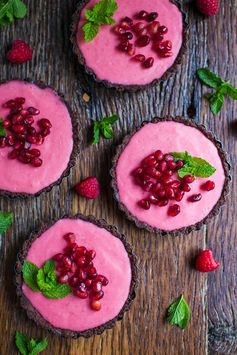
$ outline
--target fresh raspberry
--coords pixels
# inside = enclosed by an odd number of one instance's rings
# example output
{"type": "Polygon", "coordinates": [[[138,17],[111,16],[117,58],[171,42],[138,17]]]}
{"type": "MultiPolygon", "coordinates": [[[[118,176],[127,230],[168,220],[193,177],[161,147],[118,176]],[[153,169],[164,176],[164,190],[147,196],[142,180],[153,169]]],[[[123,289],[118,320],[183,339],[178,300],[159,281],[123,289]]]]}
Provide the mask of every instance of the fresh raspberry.
{"type": "Polygon", "coordinates": [[[76,192],[82,196],[86,197],[90,199],[94,199],[98,197],[100,193],[100,188],[98,180],[94,177],[89,177],[87,178],[76,185],[75,188],[76,192]]]}
{"type": "Polygon", "coordinates": [[[220,265],[221,264],[213,259],[212,252],[209,250],[204,250],[200,252],[200,253],[197,257],[195,263],[195,269],[201,272],[208,272],[213,271],[219,267],[220,265]]]}
{"type": "Polygon", "coordinates": [[[12,45],[12,48],[6,55],[7,60],[14,64],[20,64],[32,59],[32,50],[27,43],[21,40],[15,40],[12,45]]]}
{"type": "Polygon", "coordinates": [[[217,14],[219,9],[219,5],[218,0],[196,0],[196,5],[199,11],[203,14],[207,16],[213,16],[217,14]]]}

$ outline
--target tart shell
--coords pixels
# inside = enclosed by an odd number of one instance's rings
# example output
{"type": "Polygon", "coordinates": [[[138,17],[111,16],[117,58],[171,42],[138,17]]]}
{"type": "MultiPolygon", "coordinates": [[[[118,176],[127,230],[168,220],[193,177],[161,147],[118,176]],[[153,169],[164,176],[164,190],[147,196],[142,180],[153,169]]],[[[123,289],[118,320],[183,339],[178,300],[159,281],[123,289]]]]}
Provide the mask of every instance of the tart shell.
{"type": "Polygon", "coordinates": [[[115,318],[97,327],[83,331],[75,331],[57,328],[52,325],[42,317],[40,313],[34,307],[24,294],[22,290],[23,281],[22,272],[23,263],[33,242],[45,232],[49,228],[57,222],[57,220],[51,221],[50,223],[42,225],[38,231],[31,234],[30,238],[24,242],[22,250],[18,254],[15,271],[16,292],[18,297],[19,297],[21,306],[26,310],[28,317],[34,321],[38,325],[58,335],[65,337],[74,338],[85,337],[87,338],[94,335],[99,335],[107,329],[113,328],[116,322],[123,319],[124,313],[129,310],[132,302],[136,295],[138,272],[137,259],[130,245],[123,234],[120,234],[115,226],[108,225],[106,221],[102,219],[98,220],[92,216],[87,217],[80,214],[73,216],[66,215],[59,219],[71,218],[69,219],[80,219],[92,223],[97,226],[105,229],[114,236],[122,241],[130,260],[132,276],[129,295],[123,307],[115,318]]]}
{"type": "Polygon", "coordinates": [[[188,234],[195,230],[200,230],[202,225],[206,224],[215,216],[219,214],[221,207],[225,204],[229,192],[230,182],[231,181],[230,170],[231,167],[227,157],[227,153],[222,149],[222,145],[220,141],[210,132],[206,130],[205,126],[178,116],[174,118],[175,117],[166,116],[168,117],[160,118],[156,117],[150,121],[144,121],[141,126],[136,129],[130,134],[125,137],[121,145],[117,146],[117,150],[112,162],[112,168],[110,172],[112,178],[111,183],[112,188],[114,192],[113,194],[115,199],[118,203],[119,208],[125,213],[127,218],[135,223],[138,228],[142,228],[155,233],[159,234],[163,236],[170,235],[174,236],[188,234]],[[138,218],[134,216],[120,200],[116,174],[116,169],[118,160],[125,147],[126,147],[132,137],[145,125],[149,123],[157,123],[165,121],[172,121],[185,124],[184,125],[196,128],[204,134],[216,147],[218,151],[223,167],[225,175],[225,180],[221,196],[216,204],[207,216],[202,220],[193,225],[173,230],[174,231],[167,231],[159,229],[139,220],[138,218]]]}
{"type": "Polygon", "coordinates": [[[72,124],[73,136],[73,147],[70,158],[67,167],[61,175],[59,179],[34,194],[7,191],[7,190],[0,190],[0,196],[6,197],[11,199],[24,198],[37,197],[43,193],[51,191],[54,186],[61,184],[63,178],[69,176],[71,168],[75,165],[77,155],[79,154],[79,148],[81,140],[79,126],[78,121],[75,114],[70,107],[68,103],[64,100],[64,95],[58,92],[51,86],[46,84],[41,81],[35,81],[29,78],[23,80],[18,78],[13,79],[0,81],[0,85],[4,84],[11,81],[21,81],[33,84],[37,86],[41,89],[45,89],[48,88],[52,90],[63,103],[66,107],[69,113],[71,120],[72,124]]]}
{"type": "Polygon", "coordinates": [[[79,3],[73,17],[71,28],[71,41],[73,45],[73,50],[77,57],[80,64],[84,66],[86,73],[93,76],[93,78],[96,82],[101,83],[108,88],[114,88],[119,91],[123,91],[125,90],[133,92],[155,86],[157,84],[162,81],[168,80],[171,75],[176,72],[178,67],[182,62],[183,57],[187,49],[188,35],[189,31],[189,27],[187,22],[186,15],[183,11],[180,2],[176,0],[169,0],[171,3],[176,5],[182,14],[183,20],[183,38],[182,45],[173,65],[164,73],[162,77],[155,79],[150,83],[143,85],[125,85],[113,83],[109,81],[99,79],[91,68],[87,66],[85,58],[79,47],[77,45],[77,36],[78,24],[80,20],[81,13],[85,5],[91,0],[83,0],[79,2],[79,3]]]}

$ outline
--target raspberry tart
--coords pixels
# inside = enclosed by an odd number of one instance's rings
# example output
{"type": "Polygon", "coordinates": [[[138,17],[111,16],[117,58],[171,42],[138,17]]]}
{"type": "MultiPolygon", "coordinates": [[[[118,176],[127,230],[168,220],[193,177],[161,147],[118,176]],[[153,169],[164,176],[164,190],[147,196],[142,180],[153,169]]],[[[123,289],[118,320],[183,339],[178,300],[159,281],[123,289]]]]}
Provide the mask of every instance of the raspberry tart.
{"type": "Polygon", "coordinates": [[[16,269],[17,292],[22,306],[27,312],[28,316],[41,326],[59,335],[76,338],[80,336],[86,337],[101,333],[106,329],[113,327],[117,321],[123,318],[124,312],[128,310],[135,295],[137,276],[136,258],[130,246],[126,241],[124,236],[118,233],[116,227],[110,226],[103,220],[97,220],[92,217],[85,217],[78,215],[73,217],[66,216],[59,220],[41,228],[39,232],[32,235],[30,239],[26,241],[18,257],[16,269]]]}
{"type": "Polygon", "coordinates": [[[61,95],[57,94],[53,89],[41,83],[37,83],[28,81],[12,80],[0,84],[0,168],[1,172],[0,179],[0,194],[12,197],[20,196],[24,197],[38,195],[44,191],[49,191],[53,185],[60,183],[63,177],[68,175],[70,169],[74,164],[78,143],[78,133],[77,124],[73,119],[71,112],[61,95]]]}
{"type": "Polygon", "coordinates": [[[177,65],[181,63],[182,57],[186,48],[187,36],[187,26],[184,13],[182,11],[178,2],[171,0],[135,0],[131,1],[123,0],[109,0],[108,2],[113,9],[113,14],[108,9],[104,9],[100,15],[103,17],[107,10],[111,17],[103,19],[105,24],[107,20],[110,25],[100,25],[95,28],[95,24],[89,19],[98,15],[98,9],[104,1],[94,0],[81,1],[74,16],[72,30],[73,30],[72,39],[74,50],[78,57],[80,63],[84,65],[87,73],[92,74],[97,81],[102,82],[108,87],[114,87],[120,90],[126,89],[131,90],[141,89],[156,83],[160,80],[164,80],[168,78],[170,74],[176,70],[177,65]]]}
{"type": "Polygon", "coordinates": [[[111,172],[112,176],[112,186],[114,190],[114,195],[120,207],[126,214],[129,219],[135,222],[138,227],[162,234],[174,234],[188,233],[195,229],[198,229],[212,217],[218,213],[220,208],[225,202],[230,180],[229,171],[230,167],[226,159],[226,155],[222,149],[220,142],[201,125],[179,117],[173,118],[167,117],[162,119],[156,118],[151,122],[144,122],[142,126],[130,135],[126,137],[122,145],[118,147],[111,172]]]}

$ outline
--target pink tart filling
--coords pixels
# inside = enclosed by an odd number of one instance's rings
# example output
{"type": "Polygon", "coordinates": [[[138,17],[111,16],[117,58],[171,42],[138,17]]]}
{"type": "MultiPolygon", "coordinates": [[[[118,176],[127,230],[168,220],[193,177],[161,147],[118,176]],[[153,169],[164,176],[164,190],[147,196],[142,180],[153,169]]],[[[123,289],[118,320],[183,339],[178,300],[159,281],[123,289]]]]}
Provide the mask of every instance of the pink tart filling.
{"type": "Polygon", "coordinates": [[[99,326],[111,320],[117,316],[127,299],[129,294],[131,281],[131,267],[129,258],[122,242],[106,230],[86,221],[69,219],[64,219],[58,221],[38,238],[33,243],[28,252],[26,259],[34,263],[40,267],[44,264],[46,260],[53,258],[61,249],[61,253],[67,246],[67,241],[62,237],[70,231],[76,235],[75,242],[80,246],[84,246],[89,250],[96,250],[96,255],[95,262],[96,268],[101,275],[105,275],[109,282],[104,291],[104,297],[100,300],[101,306],[99,313],[95,311],[86,300],[72,294],[62,299],[48,299],[39,292],[34,292],[23,283],[22,289],[24,294],[41,315],[52,325],[57,328],[66,329],[76,331],[82,331],[99,326]]]}
{"type": "Polygon", "coordinates": [[[82,12],[78,26],[77,39],[77,45],[84,57],[87,67],[91,69],[100,80],[105,80],[115,84],[128,85],[143,85],[151,83],[153,80],[161,78],[166,71],[173,65],[179,53],[182,44],[183,36],[183,23],[182,14],[179,10],[176,5],[167,0],[136,0],[132,1],[122,0],[117,0],[118,8],[113,17],[117,23],[117,27],[109,26],[100,26],[99,33],[91,42],[85,42],[82,29],[85,22],[85,10],[92,8],[97,1],[91,0],[85,7],[82,12]],[[125,28],[123,18],[127,19],[127,24],[132,18],[133,24],[130,28],[125,28]],[[146,18],[142,18],[142,8],[146,14],[146,18]],[[139,33],[138,37],[134,42],[135,36],[134,31],[139,33]],[[152,36],[159,38],[154,41],[152,36]],[[119,43],[118,36],[122,36],[119,43]],[[143,25],[142,32],[139,29],[143,25]],[[160,33],[158,29],[160,23],[160,33]],[[126,29],[126,34],[122,30],[126,29]]]}
{"type": "Polygon", "coordinates": [[[118,160],[116,170],[117,183],[119,194],[119,201],[127,208],[129,212],[139,220],[151,226],[161,230],[170,231],[184,227],[191,226],[204,219],[215,206],[221,195],[225,179],[225,175],[221,159],[215,146],[203,133],[196,128],[177,122],[167,121],[156,123],[150,123],[146,125],[133,135],[118,160]],[[194,178],[188,175],[181,179],[177,178],[177,172],[182,166],[182,162],[170,162],[168,153],[173,152],[183,152],[187,151],[190,155],[202,158],[212,165],[216,170],[214,174],[209,178],[194,178]],[[158,171],[152,167],[156,163],[158,171]],[[160,182],[154,184],[156,178],[160,182]],[[166,157],[162,157],[163,153],[168,155],[166,157]],[[147,173],[152,176],[152,182],[147,173]],[[145,169],[145,174],[146,175],[140,170],[145,169]],[[161,153],[161,157],[157,156],[161,153]]]}
{"type": "Polygon", "coordinates": [[[11,140],[11,133],[10,129],[14,129],[12,135],[23,136],[28,126],[28,130],[37,131],[37,143],[36,136],[30,134],[26,134],[27,138],[24,144],[31,144],[30,151],[34,156],[30,157],[27,156],[28,152],[24,149],[24,154],[16,155],[22,148],[22,140],[15,141],[15,146],[4,146],[4,138],[1,138],[0,157],[0,190],[4,190],[12,192],[34,194],[58,180],[65,170],[69,162],[73,147],[73,135],[71,119],[67,107],[60,97],[56,95],[52,89],[48,88],[43,89],[34,84],[18,80],[5,83],[0,85],[0,115],[7,130],[7,141],[11,140]],[[24,115],[22,124],[22,118],[17,114],[12,118],[8,119],[11,102],[8,101],[17,98],[25,101],[22,105],[24,114],[27,107],[31,115],[24,115]],[[20,118],[21,122],[14,122],[20,118]],[[8,121],[11,126],[7,127],[8,121]]]}

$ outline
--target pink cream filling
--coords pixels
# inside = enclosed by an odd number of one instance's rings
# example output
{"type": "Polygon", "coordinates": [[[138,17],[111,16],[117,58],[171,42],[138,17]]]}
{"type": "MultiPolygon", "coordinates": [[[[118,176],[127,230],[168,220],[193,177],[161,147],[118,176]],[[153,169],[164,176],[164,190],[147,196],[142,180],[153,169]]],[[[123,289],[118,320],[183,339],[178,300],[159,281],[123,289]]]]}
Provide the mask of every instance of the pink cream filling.
{"type": "Polygon", "coordinates": [[[141,63],[134,62],[129,55],[117,49],[119,42],[118,38],[113,31],[113,26],[100,26],[99,33],[93,41],[86,43],[83,38],[83,34],[82,27],[85,22],[85,9],[90,9],[98,0],[92,0],[83,9],[81,18],[78,25],[77,44],[81,51],[85,59],[86,64],[96,75],[101,80],[105,80],[115,84],[130,85],[144,85],[150,83],[155,79],[160,78],[173,64],[178,54],[182,44],[183,32],[183,28],[182,15],[178,8],[168,0],[153,0],[149,1],[145,0],[117,0],[118,9],[114,16],[116,23],[126,16],[132,17],[142,10],[149,12],[157,11],[159,15],[158,20],[163,25],[168,26],[169,32],[165,35],[165,39],[171,40],[173,44],[173,56],[168,58],[160,58],[157,53],[153,50],[151,45],[141,48],[137,48],[136,54],[144,54],[146,58],[153,56],[155,60],[153,67],[149,69],[142,68],[141,63]]]}
{"type": "Polygon", "coordinates": [[[156,123],[149,123],[139,130],[131,139],[119,158],[116,170],[117,181],[119,192],[119,201],[124,204],[133,216],[153,227],[168,231],[192,225],[204,219],[215,206],[221,195],[225,179],[224,170],[217,149],[214,144],[197,129],[180,123],[170,122],[165,122],[156,123]],[[171,217],[167,215],[167,211],[168,207],[160,207],[152,205],[149,210],[145,210],[138,206],[137,202],[145,197],[149,194],[143,191],[139,186],[134,183],[131,173],[141,162],[143,158],[159,149],[164,153],[188,151],[191,155],[203,158],[216,168],[216,172],[208,179],[197,178],[191,185],[191,191],[185,194],[182,202],[169,202],[170,205],[176,203],[180,205],[181,210],[180,214],[175,217],[171,217]],[[207,192],[201,190],[200,187],[207,180],[213,180],[216,186],[214,190],[207,192]],[[199,202],[193,203],[187,201],[187,197],[201,192],[202,198],[199,202]]]}
{"type": "MultiPolygon", "coordinates": [[[[71,119],[67,107],[57,95],[50,88],[42,89],[33,84],[21,81],[11,81],[4,84],[0,85],[0,117],[6,118],[10,110],[2,108],[2,104],[11,99],[18,97],[26,97],[26,102],[23,107],[28,107],[32,106],[40,109],[40,115],[35,116],[35,122],[41,118],[48,118],[52,124],[51,134],[45,138],[44,144],[40,146],[32,145],[32,148],[38,148],[41,152],[41,157],[43,160],[43,164],[40,168],[35,168],[30,165],[26,165],[16,160],[10,160],[7,156],[12,149],[8,148],[0,148],[0,189],[13,192],[34,194],[58,180],[67,167],[73,147],[73,136],[71,119]]],[[[39,128],[36,122],[32,126],[39,128]]]]}
{"type": "Polygon", "coordinates": [[[117,316],[127,299],[130,290],[131,278],[131,267],[129,258],[123,244],[120,240],[104,229],[98,227],[91,223],[80,220],[64,219],[57,222],[37,239],[30,248],[26,259],[36,264],[40,267],[44,262],[63,250],[66,245],[66,243],[63,237],[66,233],[71,232],[76,234],[78,245],[82,245],[89,249],[94,249],[97,253],[94,262],[98,272],[106,276],[109,280],[109,284],[104,289],[104,296],[101,301],[102,307],[98,312],[91,310],[88,299],[84,300],[72,295],[70,295],[62,299],[53,300],[45,297],[40,292],[34,292],[24,284],[22,288],[25,295],[42,316],[51,324],[55,327],[77,331],[82,331],[102,325],[117,316]]]}

